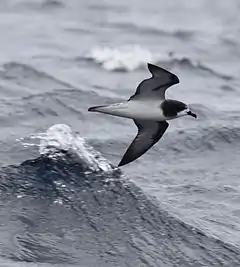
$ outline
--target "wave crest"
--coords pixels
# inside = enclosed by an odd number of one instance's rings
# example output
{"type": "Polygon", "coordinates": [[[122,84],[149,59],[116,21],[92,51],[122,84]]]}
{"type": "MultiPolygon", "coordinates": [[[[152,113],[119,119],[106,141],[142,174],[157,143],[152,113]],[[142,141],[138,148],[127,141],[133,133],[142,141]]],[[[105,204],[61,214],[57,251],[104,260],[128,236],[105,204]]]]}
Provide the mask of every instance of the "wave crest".
{"type": "MultiPolygon", "coordinates": [[[[96,151],[96,150],[86,143],[85,139],[80,136],[74,134],[69,126],[64,124],[57,124],[50,127],[46,132],[30,136],[31,141],[32,140],[36,139],[40,140],[40,144],[36,145],[39,147],[39,153],[53,159],[57,159],[58,157],[63,155],[67,152],[72,153],[77,155],[81,161],[81,164],[85,166],[87,171],[96,172],[102,171],[105,172],[110,172],[114,170],[114,167],[102,156],[100,152],[96,151]]],[[[37,146],[32,142],[24,142],[24,138],[20,140],[24,146],[37,146]]]]}
{"type": "Polygon", "coordinates": [[[109,71],[124,71],[129,72],[133,71],[137,69],[146,68],[146,63],[149,62],[156,64],[162,65],[163,67],[170,68],[174,66],[179,66],[182,68],[191,69],[196,71],[200,74],[205,74],[220,78],[226,80],[230,80],[233,78],[231,76],[219,73],[210,67],[203,64],[200,61],[191,59],[185,56],[177,55],[173,52],[165,54],[156,53],[149,50],[138,45],[134,45],[132,46],[128,46],[116,48],[106,47],[95,47],[88,52],[83,59],[92,61],[100,65],[105,69],[109,71]]]}
{"type": "Polygon", "coordinates": [[[130,47],[115,48],[105,47],[96,47],[90,50],[88,54],[86,55],[86,59],[91,60],[99,64],[105,69],[111,71],[132,71],[138,68],[146,65],[146,62],[154,62],[154,58],[152,53],[148,50],[140,47],[141,46],[134,46],[130,47]]]}

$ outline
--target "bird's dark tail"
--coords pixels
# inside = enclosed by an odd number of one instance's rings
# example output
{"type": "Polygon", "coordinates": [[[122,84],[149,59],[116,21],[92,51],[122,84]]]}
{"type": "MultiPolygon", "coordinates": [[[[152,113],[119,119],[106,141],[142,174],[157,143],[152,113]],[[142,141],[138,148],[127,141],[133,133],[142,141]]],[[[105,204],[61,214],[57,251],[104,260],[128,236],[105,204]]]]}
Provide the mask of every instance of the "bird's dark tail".
{"type": "Polygon", "coordinates": [[[100,112],[99,108],[100,109],[106,107],[106,105],[100,105],[102,106],[98,106],[90,107],[88,110],[88,111],[93,112],[100,112]]]}
{"type": "Polygon", "coordinates": [[[110,115],[122,117],[132,118],[133,117],[129,116],[128,105],[130,103],[126,102],[122,102],[120,103],[116,103],[108,105],[104,105],[91,107],[88,109],[88,111],[93,112],[97,112],[104,113],[110,115]]]}

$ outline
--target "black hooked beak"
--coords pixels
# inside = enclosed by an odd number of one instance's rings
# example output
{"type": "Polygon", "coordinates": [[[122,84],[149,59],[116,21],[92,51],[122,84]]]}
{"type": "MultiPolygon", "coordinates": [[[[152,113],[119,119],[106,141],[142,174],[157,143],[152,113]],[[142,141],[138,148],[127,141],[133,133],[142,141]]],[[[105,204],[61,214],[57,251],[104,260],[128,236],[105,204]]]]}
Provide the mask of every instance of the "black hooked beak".
{"type": "Polygon", "coordinates": [[[188,111],[187,114],[195,118],[197,118],[197,115],[196,114],[191,112],[192,111],[188,111]]]}

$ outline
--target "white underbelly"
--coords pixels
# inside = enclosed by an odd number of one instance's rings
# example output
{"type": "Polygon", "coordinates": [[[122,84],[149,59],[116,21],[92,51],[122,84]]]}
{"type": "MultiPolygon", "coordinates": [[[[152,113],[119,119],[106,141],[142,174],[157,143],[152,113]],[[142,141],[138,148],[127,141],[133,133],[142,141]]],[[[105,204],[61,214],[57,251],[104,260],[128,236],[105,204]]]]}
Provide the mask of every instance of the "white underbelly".
{"type": "Polygon", "coordinates": [[[163,115],[161,110],[159,101],[154,102],[152,101],[129,101],[127,102],[119,103],[99,108],[99,110],[97,111],[104,113],[121,117],[124,117],[134,119],[150,120],[157,121],[162,121],[166,119],[163,115]]]}

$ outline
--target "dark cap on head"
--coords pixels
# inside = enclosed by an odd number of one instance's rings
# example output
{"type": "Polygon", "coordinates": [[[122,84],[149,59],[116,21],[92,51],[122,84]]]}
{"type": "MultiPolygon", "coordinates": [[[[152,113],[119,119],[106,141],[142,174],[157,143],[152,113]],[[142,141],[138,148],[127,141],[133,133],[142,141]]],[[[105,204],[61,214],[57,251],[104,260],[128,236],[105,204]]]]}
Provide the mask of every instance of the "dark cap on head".
{"type": "Polygon", "coordinates": [[[186,104],[182,102],[174,100],[171,100],[167,99],[169,100],[164,100],[161,105],[163,112],[164,116],[167,117],[173,117],[177,116],[178,113],[188,108],[186,104]]]}

